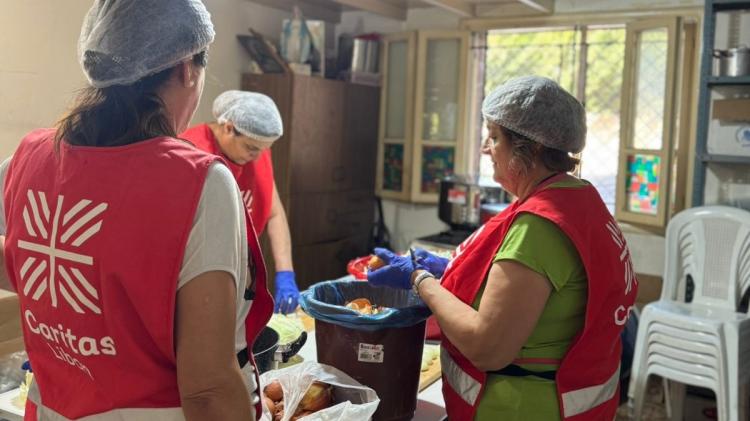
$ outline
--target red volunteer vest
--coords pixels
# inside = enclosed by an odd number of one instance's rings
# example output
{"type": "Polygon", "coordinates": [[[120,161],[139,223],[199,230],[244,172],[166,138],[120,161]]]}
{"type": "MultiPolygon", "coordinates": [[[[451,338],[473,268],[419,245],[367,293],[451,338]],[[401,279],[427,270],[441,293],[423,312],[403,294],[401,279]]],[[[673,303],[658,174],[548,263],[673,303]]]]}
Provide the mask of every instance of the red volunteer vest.
{"type": "MultiPolygon", "coordinates": [[[[187,240],[209,165],[218,159],[172,138],[157,138],[125,146],[103,148],[62,145],[58,154],[53,149],[54,130],[35,130],[22,141],[8,169],[4,191],[7,231],[5,257],[9,277],[19,296],[25,343],[43,406],[71,419],[126,408],[180,408],[175,362],[174,323],[177,280],[187,240]]],[[[272,313],[272,301],[265,285],[265,270],[251,223],[248,224],[248,241],[256,267],[256,297],[247,320],[247,344],[251,344],[272,313]]],[[[30,408],[25,419],[35,420],[34,409],[30,408]]]]}
{"type": "Polygon", "coordinates": [[[202,124],[185,130],[179,137],[188,140],[200,149],[215,155],[224,157],[238,184],[244,201],[252,219],[258,235],[263,233],[270,215],[273,196],[274,176],[270,149],[264,150],[257,159],[241,166],[229,161],[221,151],[214,135],[208,124],[202,124]]]}
{"type": "MultiPolygon", "coordinates": [[[[614,419],[618,402],[619,366],[621,355],[620,335],[635,300],[637,284],[625,239],[594,188],[590,185],[582,188],[543,188],[563,177],[557,176],[540,186],[525,202],[516,202],[482,226],[459,247],[442,280],[442,285],[468,305],[472,304],[513,221],[519,213],[528,212],[547,219],[556,224],[571,240],[580,255],[588,277],[588,297],[584,328],[574,340],[557,371],[556,382],[561,416],[565,421],[604,420],[614,419]]],[[[441,361],[443,372],[443,392],[449,419],[459,421],[474,419],[488,376],[473,365],[445,336],[442,343],[441,361]]]]}

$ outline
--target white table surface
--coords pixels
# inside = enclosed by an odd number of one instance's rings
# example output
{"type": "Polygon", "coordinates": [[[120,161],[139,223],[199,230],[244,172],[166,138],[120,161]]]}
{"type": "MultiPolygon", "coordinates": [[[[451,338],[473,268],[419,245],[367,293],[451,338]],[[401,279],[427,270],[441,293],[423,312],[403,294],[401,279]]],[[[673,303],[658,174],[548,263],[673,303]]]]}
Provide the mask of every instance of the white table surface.
{"type": "MultiPolygon", "coordinates": [[[[442,387],[442,382],[440,379],[419,393],[415,415],[412,421],[441,421],[445,416],[445,407],[441,389],[442,387]]],[[[317,361],[315,333],[313,331],[308,333],[308,340],[298,354],[306,361],[317,361]]]]}

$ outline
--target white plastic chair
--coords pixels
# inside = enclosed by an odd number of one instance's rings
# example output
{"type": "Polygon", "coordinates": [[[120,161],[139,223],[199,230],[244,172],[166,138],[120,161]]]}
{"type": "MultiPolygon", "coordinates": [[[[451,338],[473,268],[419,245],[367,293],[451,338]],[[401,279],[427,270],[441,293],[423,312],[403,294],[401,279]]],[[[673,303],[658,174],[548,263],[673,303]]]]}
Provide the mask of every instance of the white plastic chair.
{"type": "Polygon", "coordinates": [[[685,210],[674,217],[668,225],[666,239],[666,261],[662,293],[659,301],[646,305],[640,318],[630,387],[628,393],[631,417],[637,420],[641,419],[648,376],[654,374],[672,381],[668,400],[673,420],[682,420],[685,384],[712,389],[716,395],[718,419],[722,421],[738,421],[746,419],[746,396],[744,391],[750,377],[750,319],[747,314],[738,312],[740,301],[750,285],[750,212],[735,208],[716,206],[707,206],[685,210]],[[691,301],[686,303],[685,296],[693,288],[691,301]]]}

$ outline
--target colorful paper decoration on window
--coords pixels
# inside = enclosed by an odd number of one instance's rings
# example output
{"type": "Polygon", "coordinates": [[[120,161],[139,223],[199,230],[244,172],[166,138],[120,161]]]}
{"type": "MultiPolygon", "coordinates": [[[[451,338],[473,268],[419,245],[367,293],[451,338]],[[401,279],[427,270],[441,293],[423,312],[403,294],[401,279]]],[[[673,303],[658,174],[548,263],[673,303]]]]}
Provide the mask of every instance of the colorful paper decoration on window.
{"type": "Polygon", "coordinates": [[[439,193],[439,183],[441,179],[454,173],[455,154],[454,147],[423,146],[423,155],[421,185],[421,193],[439,193]]]}
{"type": "Polygon", "coordinates": [[[632,212],[650,215],[656,215],[658,211],[659,197],[659,185],[661,164],[661,160],[660,156],[641,154],[628,155],[627,176],[627,204],[628,210],[632,212]]]}
{"type": "Polygon", "coordinates": [[[403,190],[403,174],[404,152],[404,145],[400,144],[385,144],[385,151],[383,174],[383,184],[382,186],[384,190],[398,191],[399,192],[403,190]]]}

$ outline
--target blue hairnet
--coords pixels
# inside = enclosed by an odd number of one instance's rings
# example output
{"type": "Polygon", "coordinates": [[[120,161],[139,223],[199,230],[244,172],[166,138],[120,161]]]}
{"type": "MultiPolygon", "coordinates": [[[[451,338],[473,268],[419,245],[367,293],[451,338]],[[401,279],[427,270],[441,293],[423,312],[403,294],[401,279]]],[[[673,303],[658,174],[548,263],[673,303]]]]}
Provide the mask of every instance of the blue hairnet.
{"type": "Polygon", "coordinates": [[[200,0],[96,0],[84,19],[78,45],[78,57],[89,83],[94,87],[101,88],[113,85],[129,85],[145,77],[166,69],[203,50],[213,41],[215,35],[209,12],[200,0]]]}
{"type": "Polygon", "coordinates": [[[584,108],[578,100],[553,81],[546,78],[534,76],[526,76],[509,80],[491,92],[485,99],[482,106],[482,112],[486,120],[521,134],[547,147],[573,153],[581,152],[585,146],[586,130],[586,117],[584,108]]]}
{"type": "Polygon", "coordinates": [[[223,93],[214,100],[212,112],[218,123],[232,122],[236,130],[242,134],[253,139],[264,142],[273,142],[283,135],[283,125],[281,115],[274,101],[269,97],[259,93],[235,90],[231,90],[223,93]]]}

